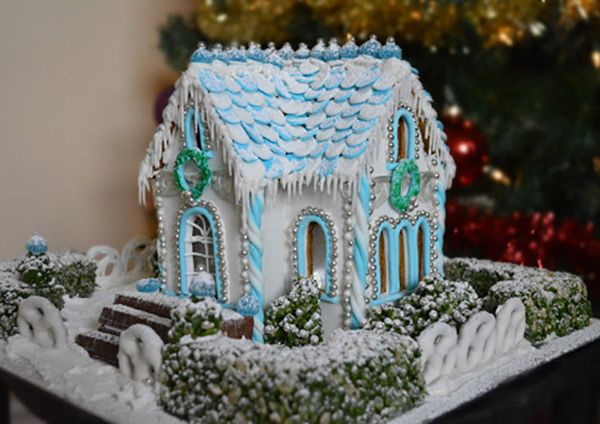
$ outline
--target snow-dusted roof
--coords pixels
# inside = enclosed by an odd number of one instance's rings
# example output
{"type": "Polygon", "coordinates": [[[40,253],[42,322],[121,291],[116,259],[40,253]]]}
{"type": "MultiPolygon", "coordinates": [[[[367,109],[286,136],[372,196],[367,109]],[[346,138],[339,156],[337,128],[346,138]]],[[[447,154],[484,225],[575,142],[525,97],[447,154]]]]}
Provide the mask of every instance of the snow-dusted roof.
{"type": "Polygon", "coordinates": [[[310,51],[305,45],[294,51],[287,45],[278,50],[251,44],[248,49],[238,48],[208,50],[201,46],[192,57],[192,63],[180,80],[163,116],[164,122],[159,127],[140,170],[140,188],[142,195],[148,187],[147,182],[159,169],[165,150],[178,136],[172,122],[182,123],[185,109],[191,102],[199,111],[213,145],[221,148],[235,178],[237,189],[251,191],[269,185],[278,185],[355,181],[377,147],[385,148],[388,122],[400,102],[411,105],[417,114],[426,118],[431,152],[439,151],[442,134],[436,123],[436,114],[414,71],[407,62],[401,60],[400,48],[390,39],[384,46],[373,38],[359,47],[351,41],[340,47],[333,40],[327,47],[321,42],[310,51]]]}

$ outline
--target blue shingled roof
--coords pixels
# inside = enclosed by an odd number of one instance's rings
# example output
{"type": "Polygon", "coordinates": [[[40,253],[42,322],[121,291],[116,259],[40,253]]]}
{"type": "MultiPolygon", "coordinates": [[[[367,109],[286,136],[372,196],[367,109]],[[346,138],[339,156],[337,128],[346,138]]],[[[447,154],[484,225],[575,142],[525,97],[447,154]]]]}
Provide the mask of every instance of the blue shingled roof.
{"type": "Polygon", "coordinates": [[[237,157],[245,164],[262,164],[266,178],[277,178],[305,171],[324,177],[331,175],[341,162],[356,159],[366,152],[373,129],[384,117],[385,108],[392,97],[392,88],[398,77],[383,65],[389,60],[399,62],[400,50],[391,40],[383,46],[375,40],[371,40],[359,47],[352,42],[340,47],[333,43],[326,47],[321,43],[310,50],[303,46],[295,52],[286,46],[278,51],[272,48],[262,49],[252,44],[249,49],[208,50],[202,47],[193,56],[198,82],[216,117],[224,124],[225,139],[229,140],[237,157]]]}

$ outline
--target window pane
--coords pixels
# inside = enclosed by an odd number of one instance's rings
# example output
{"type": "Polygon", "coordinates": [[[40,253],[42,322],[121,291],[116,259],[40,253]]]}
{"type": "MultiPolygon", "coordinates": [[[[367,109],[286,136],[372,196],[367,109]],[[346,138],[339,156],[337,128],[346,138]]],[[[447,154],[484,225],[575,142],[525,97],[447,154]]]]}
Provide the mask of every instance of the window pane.
{"type": "Polygon", "coordinates": [[[407,268],[406,264],[407,256],[406,254],[407,250],[407,233],[404,228],[400,233],[399,237],[398,256],[399,285],[401,291],[406,289],[407,283],[407,268]]]}
{"type": "Polygon", "coordinates": [[[325,288],[326,274],[326,264],[327,254],[326,237],[322,227],[317,222],[310,222],[306,234],[307,239],[306,266],[307,274],[315,277],[319,281],[320,287],[323,291],[325,288]]]}

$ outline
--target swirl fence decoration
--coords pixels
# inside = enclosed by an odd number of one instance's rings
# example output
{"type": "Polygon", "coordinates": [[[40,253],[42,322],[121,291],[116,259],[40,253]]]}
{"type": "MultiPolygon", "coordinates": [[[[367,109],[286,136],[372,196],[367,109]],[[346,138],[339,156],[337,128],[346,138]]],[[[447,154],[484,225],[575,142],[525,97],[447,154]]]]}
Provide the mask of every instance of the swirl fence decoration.
{"type": "Polygon", "coordinates": [[[86,254],[88,258],[96,262],[97,268],[97,278],[105,278],[126,277],[137,278],[143,276],[149,276],[152,272],[152,267],[151,263],[156,250],[156,242],[145,237],[139,237],[131,240],[126,244],[120,252],[111,246],[101,245],[94,246],[89,249],[86,254]]]}
{"type": "Polygon", "coordinates": [[[457,370],[462,373],[472,370],[479,365],[487,362],[494,356],[502,356],[516,348],[524,338],[526,324],[525,319],[525,308],[520,298],[511,298],[502,305],[498,307],[494,315],[488,312],[482,311],[471,316],[462,326],[459,331],[445,323],[437,322],[425,329],[417,339],[422,352],[421,361],[426,384],[433,383],[457,370]]]}

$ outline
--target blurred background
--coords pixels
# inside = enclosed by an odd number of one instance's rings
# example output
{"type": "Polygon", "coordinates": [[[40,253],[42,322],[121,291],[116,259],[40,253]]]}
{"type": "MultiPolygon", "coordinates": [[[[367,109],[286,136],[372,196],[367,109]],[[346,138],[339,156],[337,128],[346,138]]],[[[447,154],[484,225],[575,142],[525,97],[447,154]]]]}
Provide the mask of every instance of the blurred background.
{"type": "Polygon", "coordinates": [[[32,231],[42,231],[55,251],[69,247],[84,249],[99,242],[119,247],[133,235],[153,233],[152,214],[137,205],[136,171],[172,86],[200,40],[208,45],[255,42],[296,45],[334,37],[342,44],[352,36],[360,43],[373,34],[382,42],[392,35],[403,49],[403,57],[416,67],[442,118],[459,171],[447,203],[446,253],[451,256],[467,255],[571,271],[583,276],[595,297],[600,291],[600,3],[596,0],[264,0],[107,0],[101,1],[31,0],[0,3],[0,92],[2,96],[0,115],[4,149],[0,159],[3,229],[0,256],[16,256],[32,231]]]}

